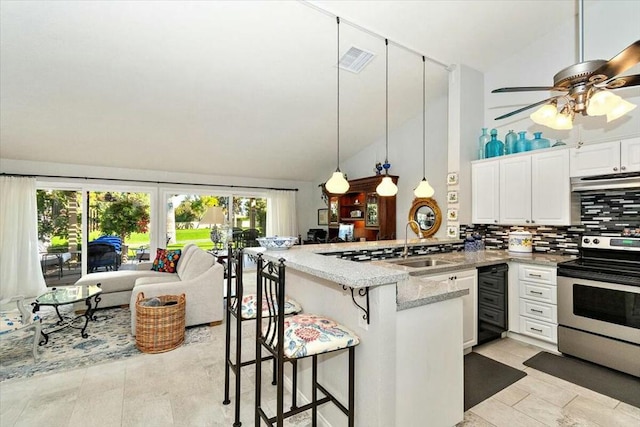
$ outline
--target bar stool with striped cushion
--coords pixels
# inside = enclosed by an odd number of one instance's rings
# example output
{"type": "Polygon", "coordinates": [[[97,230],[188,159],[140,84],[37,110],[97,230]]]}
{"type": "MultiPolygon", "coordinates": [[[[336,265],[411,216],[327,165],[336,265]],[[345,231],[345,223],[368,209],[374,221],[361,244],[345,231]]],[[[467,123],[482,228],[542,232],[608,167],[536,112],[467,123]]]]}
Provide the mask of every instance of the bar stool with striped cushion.
{"type": "MultiPolygon", "coordinates": [[[[243,284],[243,260],[244,254],[242,249],[234,250],[229,244],[227,262],[226,336],[225,349],[225,387],[223,404],[227,405],[231,402],[230,397],[230,371],[235,374],[235,402],[234,427],[241,426],[240,411],[241,368],[256,363],[256,358],[246,361],[242,361],[242,326],[243,322],[256,319],[258,298],[256,294],[245,294],[243,284]],[[235,321],[235,358],[231,358],[231,321],[235,321]]],[[[292,315],[302,311],[302,307],[293,299],[285,298],[284,311],[285,315],[292,315]]],[[[273,379],[272,384],[276,384],[276,371],[275,360],[272,355],[260,357],[261,361],[274,359],[273,379]]],[[[270,310],[267,301],[263,299],[262,308],[262,317],[268,317],[270,310]]],[[[297,367],[293,361],[294,367],[293,382],[295,388],[297,385],[297,367]]],[[[292,399],[292,408],[296,408],[296,398],[295,393],[292,399]]]]}
{"type": "MultiPolygon", "coordinates": [[[[261,401],[261,378],[262,370],[260,364],[256,365],[255,427],[261,425],[261,420],[270,425],[282,426],[287,417],[312,409],[312,426],[317,425],[317,407],[331,400],[348,418],[348,426],[354,426],[355,404],[355,346],[359,344],[359,338],[351,330],[329,318],[312,314],[298,314],[291,316],[285,316],[284,304],[285,296],[285,267],[284,260],[266,262],[259,253],[257,264],[257,300],[264,298],[268,301],[269,315],[265,317],[259,312],[256,323],[256,355],[265,349],[276,359],[277,385],[277,407],[275,416],[267,416],[261,401]],[[283,408],[284,382],[283,363],[297,360],[306,357],[312,357],[312,379],[311,402],[285,412],[283,408]],[[318,373],[318,355],[348,349],[348,407],[344,405],[317,381],[318,373]],[[318,390],[325,396],[318,399],[318,390]]],[[[291,392],[295,396],[297,389],[294,384],[291,392]]]]}

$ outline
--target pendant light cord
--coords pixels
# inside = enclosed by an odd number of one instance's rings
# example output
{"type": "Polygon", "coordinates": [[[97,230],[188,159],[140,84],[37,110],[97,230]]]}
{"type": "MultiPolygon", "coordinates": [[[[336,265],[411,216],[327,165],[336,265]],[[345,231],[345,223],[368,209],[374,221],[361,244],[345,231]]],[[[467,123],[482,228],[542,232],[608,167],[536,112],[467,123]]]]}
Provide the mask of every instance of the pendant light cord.
{"type": "Polygon", "coordinates": [[[337,72],[337,167],[336,171],[340,171],[339,167],[340,151],[340,18],[336,16],[337,26],[337,48],[336,52],[337,60],[336,64],[337,72]]]}
{"type": "Polygon", "coordinates": [[[426,60],[425,56],[422,56],[423,66],[423,160],[423,180],[426,180],[426,159],[425,161],[426,155],[426,60]]]}
{"type": "MultiPolygon", "coordinates": [[[[386,110],[385,115],[386,113],[386,124],[385,128],[386,138],[386,148],[385,163],[388,164],[388,147],[389,133],[388,129],[389,125],[388,102],[388,82],[389,78],[388,73],[388,39],[385,38],[386,54],[385,70],[386,70],[385,84],[386,110]]],[[[386,169],[386,173],[388,174],[388,169],[386,169]]]]}

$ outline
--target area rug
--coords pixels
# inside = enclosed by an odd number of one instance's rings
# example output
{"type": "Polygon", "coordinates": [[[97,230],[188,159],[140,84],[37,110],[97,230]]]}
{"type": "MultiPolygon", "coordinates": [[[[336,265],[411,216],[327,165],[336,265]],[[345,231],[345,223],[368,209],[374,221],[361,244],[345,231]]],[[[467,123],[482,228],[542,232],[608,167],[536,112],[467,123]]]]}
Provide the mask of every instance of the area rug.
{"type": "MultiPolygon", "coordinates": [[[[104,362],[127,358],[143,354],[136,348],[135,337],[131,335],[130,312],[128,308],[112,308],[96,311],[97,321],[89,323],[87,330],[88,338],[82,338],[78,329],[68,328],[50,335],[48,343],[39,347],[39,360],[34,363],[32,352],[32,332],[20,337],[9,336],[0,340],[0,382],[11,379],[30,377],[36,375],[79,368],[104,362]]],[[[210,341],[214,335],[213,330],[216,327],[198,326],[187,328],[184,345],[210,341]]],[[[43,314],[43,329],[48,330],[58,318],[53,311],[43,314]]]]}
{"type": "Polygon", "coordinates": [[[514,368],[476,353],[472,352],[464,356],[464,410],[466,411],[527,375],[525,372],[514,368]]]}
{"type": "Polygon", "coordinates": [[[525,365],[548,374],[562,379],[629,404],[636,407],[640,407],[640,378],[614,370],[583,360],[571,357],[555,355],[547,352],[540,352],[524,362],[525,365]]]}

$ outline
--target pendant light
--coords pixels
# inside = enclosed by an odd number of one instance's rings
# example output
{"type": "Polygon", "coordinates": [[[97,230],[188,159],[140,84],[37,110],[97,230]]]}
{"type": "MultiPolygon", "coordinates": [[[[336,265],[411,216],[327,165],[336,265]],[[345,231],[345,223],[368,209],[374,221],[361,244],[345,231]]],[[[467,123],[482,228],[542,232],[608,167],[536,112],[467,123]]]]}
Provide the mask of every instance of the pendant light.
{"type": "Polygon", "coordinates": [[[340,155],[339,151],[340,143],[340,68],[339,64],[340,58],[340,18],[336,16],[337,24],[337,60],[336,64],[337,72],[337,166],[336,170],[325,184],[326,191],[333,194],[343,194],[347,192],[349,188],[349,182],[345,179],[344,174],[340,171],[339,166],[340,155]]]}
{"type": "Polygon", "coordinates": [[[420,198],[428,198],[433,196],[435,192],[433,188],[429,183],[426,178],[426,172],[425,174],[426,166],[426,71],[425,56],[422,56],[423,68],[423,154],[422,158],[423,162],[423,178],[419,185],[414,189],[414,193],[415,197],[420,198]]]}
{"type": "Polygon", "coordinates": [[[388,161],[388,147],[389,133],[388,128],[389,124],[388,109],[388,82],[389,78],[388,73],[388,39],[385,39],[386,53],[386,76],[385,80],[386,102],[386,151],[385,162],[383,165],[386,175],[376,189],[377,194],[381,196],[393,196],[397,194],[398,190],[397,186],[393,183],[392,179],[388,175],[388,170],[391,166],[388,161]]]}

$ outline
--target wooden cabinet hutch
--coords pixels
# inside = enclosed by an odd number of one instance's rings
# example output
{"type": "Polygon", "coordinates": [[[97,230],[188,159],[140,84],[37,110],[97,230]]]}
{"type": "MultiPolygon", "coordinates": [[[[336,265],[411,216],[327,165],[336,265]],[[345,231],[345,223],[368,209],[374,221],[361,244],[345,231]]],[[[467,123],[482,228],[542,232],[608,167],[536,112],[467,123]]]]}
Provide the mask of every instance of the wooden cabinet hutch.
{"type": "MultiPolygon", "coordinates": [[[[367,240],[385,240],[396,239],[396,196],[386,197],[379,196],[376,192],[376,188],[385,175],[377,175],[369,177],[351,180],[349,181],[350,187],[347,193],[340,195],[336,195],[329,193],[323,188],[328,200],[329,208],[329,214],[328,237],[329,241],[338,239],[339,224],[353,224],[353,236],[348,236],[353,240],[357,241],[363,238],[367,240]]],[[[389,175],[397,186],[398,176],[389,175]]]]}

